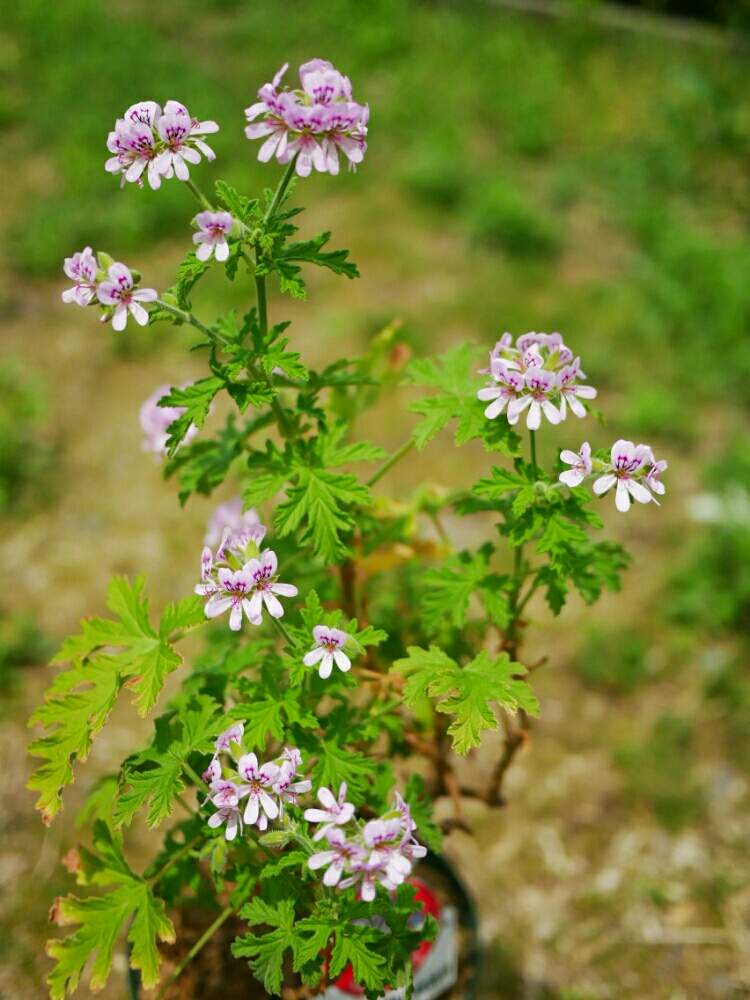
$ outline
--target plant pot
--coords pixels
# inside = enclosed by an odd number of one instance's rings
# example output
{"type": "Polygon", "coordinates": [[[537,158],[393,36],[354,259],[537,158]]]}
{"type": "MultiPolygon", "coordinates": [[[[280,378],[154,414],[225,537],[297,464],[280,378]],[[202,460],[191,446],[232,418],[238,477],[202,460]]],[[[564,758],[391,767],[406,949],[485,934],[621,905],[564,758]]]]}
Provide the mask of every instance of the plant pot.
{"type": "MultiPolygon", "coordinates": [[[[445,857],[429,853],[414,871],[423,908],[437,916],[439,931],[435,941],[420,948],[415,954],[415,979],[414,1000],[476,1000],[481,958],[477,920],[474,904],[458,873],[445,857]]],[[[242,1000],[263,1000],[268,996],[263,987],[253,979],[242,961],[232,957],[229,951],[231,940],[243,929],[230,921],[224,925],[222,938],[214,941],[210,952],[209,945],[191,963],[167,996],[181,1000],[225,1000],[227,995],[233,995],[231,988],[242,969],[242,1000]],[[231,983],[222,974],[222,962],[228,977],[231,969],[231,983]]],[[[355,1000],[363,995],[352,981],[351,977],[345,969],[338,982],[322,994],[319,1000],[355,1000]]],[[[145,1000],[137,970],[128,969],[128,986],[131,1000],[145,1000]]],[[[400,1000],[403,994],[395,990],[385,995],[388,1000],[400,1000]]],[[[193,942],[188,939],[179,941],[183,953],[193,942]]],[[[181,957],[174,946],[175,965],[181,957]]]]}

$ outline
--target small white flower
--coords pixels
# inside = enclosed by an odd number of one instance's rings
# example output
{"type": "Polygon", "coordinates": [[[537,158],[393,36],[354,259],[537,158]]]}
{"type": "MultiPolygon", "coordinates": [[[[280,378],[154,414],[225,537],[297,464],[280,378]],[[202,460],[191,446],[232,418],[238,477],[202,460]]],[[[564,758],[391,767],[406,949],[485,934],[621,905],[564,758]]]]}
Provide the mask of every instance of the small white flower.
{"type": "Polygon", "coordinates": [[[107,280],[101,282],[96,289],[98,299],[104,305],[112,308],[112,326],[114,330],[121,331],[125,328],[129,313],[141,327],[148,324],[148,313],[140,303],[156,300],[158,296],[156,290],[148,288],[136,289],[130,268],[121,263],[115,263],[109,268],[107,280]]]}
{"type": "Polygon", "coordinates": [[[626,512],[630,509],[631,498],[642,504],[655,500],[642,481],[645,467],[653,458],[653,454],[649,446],[642,444],[636,445],[630,441],[620,439],[613,444],[611,451],[611,464],[608,470],[593,483],[593,492],[598,495],[604,495],[611,487],[616,485],[615,505],[618,511],[626,512]]]}
{"type": "Polygon", "coordinates": [[[226,237],[231,233],[234,221],[230,213],[224,212],[203,211],[194,218],[199,230],[193,236],[193,241],[197,246],[196,257],[202,261],[208,261],[214,254],[217,261],[222,262],[226,261],[229,255],[229,246],[226,237]]]}
{"type": "Polygon", "coordinates": [[[567,448],[561,452],[560,457],[563,462],[571,466],[569,470],[562,472],[559,477],[559,481],[572,488],[580,485],[583,481],[592,471],[591,448],[588,442],[584,442],[577,454],[567,448]]]}
{"type": "Polygon", "coordinates": [[[320,662],[319,677],[326,679],[331,675],[334,662],[342,672],[347,672],[351,667],[351,661],[342,648],[351,637],[342,630],[321,625],[317,625],[312,631],[315,642],[315,647],[305,655],[303,662],[308,666],[313,666],[320,662]]]}
{"type": "Polygon", "coordinates": [[[313,840],[317,841],[327,835],[334,827],[344,825],[354,817],[355,808],[353,804],[346,801],[347,784],[342,782],[339,789],[338,798],[334,797],[333,792],[325,786],[319,789],[317,797],[323,808],[310,808],[305,811],[304,818],[309,822],[326,824],[315,832],[313,840]]]}

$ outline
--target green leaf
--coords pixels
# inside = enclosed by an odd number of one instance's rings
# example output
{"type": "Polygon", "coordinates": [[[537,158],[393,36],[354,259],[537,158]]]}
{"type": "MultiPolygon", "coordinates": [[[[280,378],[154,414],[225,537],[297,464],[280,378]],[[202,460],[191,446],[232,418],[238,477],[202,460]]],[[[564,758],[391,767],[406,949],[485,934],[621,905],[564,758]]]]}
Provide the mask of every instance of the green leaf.
{"type": "Polygon", "coordinates": [[[185,411],[168,427],[168,456],[172,457],[193,424],[200,429],[204,424],[214,398],[224,385],[223,380],[215,375],[195,381],[184,387],[172,387],[169,393],[157,401],[160,407],[182,407],[185,411]]]}
{"type": "Polygon", "coordinates": [[[340,929],[337,934],[331,957],[330,972],[331,977],[336,978],[350,962],[355,980],[361,986],[373,989],[382,988],[385,959],[374,951],[372,945],[378,936],[369,928],[350,924],[343,933],[340,929]]]}
{"type": "Polygon", "coordinates": [[[101,896],[78,897],[71,895],[58,899],[53,910],[59,925],[79,924],[79,928],[63,939],[54,939],[48,942],[47,951],[56,963],[47,980],[52,1000],[63,1000],[66,994],[76,990],[85,966],[93,958],[90,983],[92,990],[102,989],[108,981],[114,950],[124,926],[129,922],[128,940],[131,944],[131,966],[140,970],[144,985],[148,990],[157,984],[160,959],[156,941],[172,942],[175,938],[173,925],[166,915],[164,902],[154,896],[148,884],[129,869],[122,855],[120,842],[112,837],[103,823],[97,822],[95,832],[96,845],[105,852],[105,857],[98,857],[89,853],[88,863],[95,868],[97,885],[116,885],[112,891],[101,896]]]}
{"type": "Polygon", "coordinates": [[[427,571],[423,577],[425,589],[422,606],[423,620],[429,629],[438,630],[446,621],[459,629],[465,624],[472,594],[480,593],[490,616],[499,623],[507,616],[507,601],[501,591],[504,578],[489,573],[488,568],[493,549],[491,545],[486,545],[474,553],[465,551],[448,559],[439,567],[427,571]]]}
{"type": "Polygon", "coordinates": [[[478,355],[475,346],[462,344],[436,359],[420,359],[411,362],[407,369],[407,378],[410,383],[437,389],[437,393],[414,402],[409,407],[411,411],[422,415],[423,419],[413,430],[413,436],[418,449],[423,449],[430,440],[453,420],[457,420],[455,443],[459,445],[482,435],[486,419],[483,414],[483,405],[477,398],[478,380],[476,374],[478,355]]]}
{"type": "Polygon", "coordinates": [[[348,747],[342,747],[336,739],[328,740],[323,738],[318,749],[318,758],[312,772],[313,786],[316,788],[324,786],[337,790],[342,782],[346,782],[352,795],[362,794],[372,778],[376,769],[375,762],[363,754],[348,747]]]}
{"type": "Polygon", "coordinates": [[[301,539],[311,545],[316,554],[332,562],[344,558],[348,550],[339,536],[352,530],[355,524],[351,508],[358,505],[367,506],[372,503],[370,491],[351,474],[337,474],[313,467],[305,467],[298,471],[295,485],[287,489],[287,499],[276,507],[274,522],[278,534],[283,537],[288,535],[302,527],[301,539]]]}
{"type": "Polygon", "coordinates": [[[331,232],[324,232],[312,239],[282,244],[273,254],[273,265],[279,274],[282,291],[296,298],[305,298],[305,286],[301,276],[301,263],[308,263],[327,268],[335,273],[351,279],[359,277],[358,267],[348,259],[349,250],[326,251],[322,249],[331,238],[331,232]]]}
{"type": "Polygon", "coordinates": [[[210,261],[200,261],[192,250],[178,267],[175,284],[171,290],[177,300],[179,307],[185,310],[190,310],[190,294],[193,288],[210,267],[210,261]]]}
{"type": "Polygon", "coordinates": [[[222,180],[216,180],[215,185],[216,196],[223,206],[233,217],[241,222],[247,223],[252,215],[252,211],[257,205],[257,199],[251,199],[238,193],[236,189],[222,180]]]}
{"type": "Polygon", "coordinates": [[[250,959],[249,966],[271,995],[279,995],[283,976],[284,955],[287,949],[293,949],[296,941],[294,926],[294,902],[286,898],[273,905],[267,903],[259,897],[255,897],[241,911],[241,917],[251,925],[267,925],[274,929],[262,935],[250,934],[235,940],[232,946],[232,955],[250,959]]]}
{"type": "Polygon", "coordinates": [[[481,479],[476,483],[472,490],[473,494],[483,499],[490,500],[496,500],[505,496],[508,492],[516,490],[527,485],[527,481],[517,473],[500,467],[493,467],[490,477],[481,479]]]}
{"type": "Polygon", "coordinates": [[[45,695],[45,702],[30,719],[30,724],[42,723],[46,733],[30,745],[29,752],[45,761],[31,776],[28,787],[41,793],[37,805],[48,824],[62,807],[62,789],[73,780],[73,763],[87,758],[93,738],[104,724],[126,680],[134,695],[134,703],[142,716],[154,706],[166,676],[183,661],[171,646],[171,631],[176,627],[183,630],[201,623],[204,619],[198,615],[198,602],[193,598],[167,607],[158,632],[150,624],[143,577],[132,582],[116,576],[110,583],[107,602],[116,619],[93,618],[83,621],[81,632],[65,641],[53,663],[70,661],[70,666],[56,676],[45,695]],[[118,650],[113,653],[101,652],[104,648],[118,650]]]}
{"type": "MultiPolygon", "coordinates": [[[[208,495],[223,482],[234,460],[242,454],[244,440],[248,433],[247,429],[240,431],[235,425],[231,415],[225,427],[216,438],[210,439],[202,438],[179,448],[174,457],[169,460],[165,468],[165,476],[177,475],[180,483],[179,500],[183,505],[192,493],[208,495]]],[[[250,421],[250,428],[256,422],[250,421]]],[[[271,422],[267,416],[265,422],[271,422]]]]}
{"type": "Polygon", "coordinates": [[[123,765],[119,789],[112,812],[113,823],[118,827],[129,823],[140,808],[148,806],[146,822],[149,827],[155,827],[171,815],[176,799],[184,790],[183,769],[191,753],[210,751],[214,738],[221,727],[218,704],[208,696],[199,696],[192,699],[176,713],[157,720],[157,733],[151,746],[133,756],[123,765]]]}
{"type": "Polygon", "coordinates": [[[493,659],[483,650],[468,664],[461,666],[437,647],[432,646],[428,651],[418,647],[408,647],[408,657],[394,662],[393,668],[408,677],[403,692],[405,703],[413,708],[424,695],[436,699],[436,710],[455,716],[447,731],[453,738],[453,749],[461,755],[480,744],[482,730],[497,730],[499,721],[491,707],[493,702],[512,712],[522,709],[534,715],[538,714],[538,703],[530,686],[522,677],[527,668],[510,660],[506,652],[493,659]]]}

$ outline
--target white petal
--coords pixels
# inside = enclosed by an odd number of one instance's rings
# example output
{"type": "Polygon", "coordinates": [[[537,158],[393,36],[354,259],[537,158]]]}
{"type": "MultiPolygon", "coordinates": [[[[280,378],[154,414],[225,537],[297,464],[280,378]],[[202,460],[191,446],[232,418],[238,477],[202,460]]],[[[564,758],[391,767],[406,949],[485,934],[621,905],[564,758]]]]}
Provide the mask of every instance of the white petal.
{"type": "Polygon", "coordinates": [[[277,619],[283,617],[284,613],[283,607],[274,594],[269,591],[263,591],[263,597],[264,601],[270,615],[277,619]]]}
{"type": "Polygon", "coordinates": [[[312,666],[319,662],[325,654],[326,650],[322,647],[317,647],[305,655],[303,661],[305,665],[312,666]]]}
{"type": "Polygon", "coordinates": [[[323,658],[319,671],[319,676],[324,679],[329,678],[332,672],[333,666],[333,658],[332,653],[326,652],[323,658]]]}
{"type": "Polygon", "coordinates": [[[593,492],[597,495],[601,495],[605,493],[614,485],[617,480],[615,474],[609,473],[602,476],[595,481],[593,485],[593,492]]]}
{"type": "Polygon", "coordinates": [[[351,662],[348,656],[340,649],[337,649],[332,653],[336,664],[342,672],[346,672],[350,670],[351,666],[351,662]]]}
{"type": "Polygon", "coordinates": [[[653,497],[647,488],[641,483],[631,479],[626,481],[628,490],[634,499],[638,502],[644,504],[652,501],[653,497]]]}
{"type": "Polygon", "coordinates": [[[241,629],[242,621],[242,605],[239,601],[233,604],[229,620],[230,629],[234,631],[238,631],[241,629]]]}
{"type": "Polygon", "coordinates": [[[569,469],[560,474],[559,481],[572,488],[580,485],[584,478],[583,473],[574,469],[569,469]]]}
{"type": "Polygon", "coordinates": [[[615,504],[619,512],[627,512],[630,507],[630,495],[626,480],[620,479],[617,484],[615,504]]]}
{"type": "Polygon", "coordinates": [[[248,800],[244,815],[244,822],[250,825],[256,824],[259,812],[259,803],[257,797],[251,796],[248,800]]]}

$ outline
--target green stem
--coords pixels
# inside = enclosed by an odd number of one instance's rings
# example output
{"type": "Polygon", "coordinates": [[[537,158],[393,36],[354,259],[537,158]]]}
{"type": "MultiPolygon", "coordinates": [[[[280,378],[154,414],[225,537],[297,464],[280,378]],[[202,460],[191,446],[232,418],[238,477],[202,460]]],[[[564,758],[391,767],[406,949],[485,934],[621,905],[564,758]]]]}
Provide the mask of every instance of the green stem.
{"type": "Polygon", "coordinates": [[[263,221],[265,226],[272,218],[294,174],[297,159],[296,155],[289,163],[286,170],[279,183],[274,194],[271,202],[265,214],[263,221]]]}
{"type": "Polygon", "coordinates": [[[414,440],[410,438],[386,460],[374,474],[369,479],[366,484],[368,487],[374,485],[403,457],[415,446],[414,440]]]}
{"type": "Polygon", "coordinates": [[[170,857],[168,861],[153,875],[146,879],[148,884],[152,885],[159,881],[169,869],[175,865],[180,858],[190,851],[195,844],[201,837],[203,833],[199,833],[188,841],[170,857]]]}
{"type": "Polygon", "coordinates": [[[530,461],[532,466],[532,470],[535,482],[538,476],[538,471],[536,453],[536,433],[533,429],[529,431],[530,447],[530,461]]]}
{"type": "Polygon", "coordinates": [[[292,639],[286,627],[282,624],[280,620],[272,617],[271,619],[273,622],[277,630],[287,643],[288,645],[292,646],[293,644],[292,639]]]}
{"type": "Polygon", "coordinates": [[[206,783],[197,774],[187,762],[183,760],[182,765],[183,769],[193,782],[198,788],[206,788],[206,783]]]}
{"type": "Polygon", "coordinates": [[[527,592],[517,605],[516,610],[516,617],[519,618],[531,598],[542,582],[537,575],[527,592]]]}
{"type": "Polygon", "coordinates": [[[161,988],[158,995],[157,1000],[162,1000],[171,986],[179,977],[187,966],[198,954],[209,940],[236,911],[232,905],[226,907],[193,946],[161,988]]]}
{"type": "Polygon", "coordinates": [[[184,183],[197,199],[204,209],[209,211],[213,211],[213,207],[207,198],[190,177],[184,183]]]}
{"type": "Polygon", "coordinates": [[[183,310],[157,298],[155,302],[160,307],[182,321],[187,323],[213,339],[218,335],[201,321],[196,318],[193,314],[183,310]]]}

